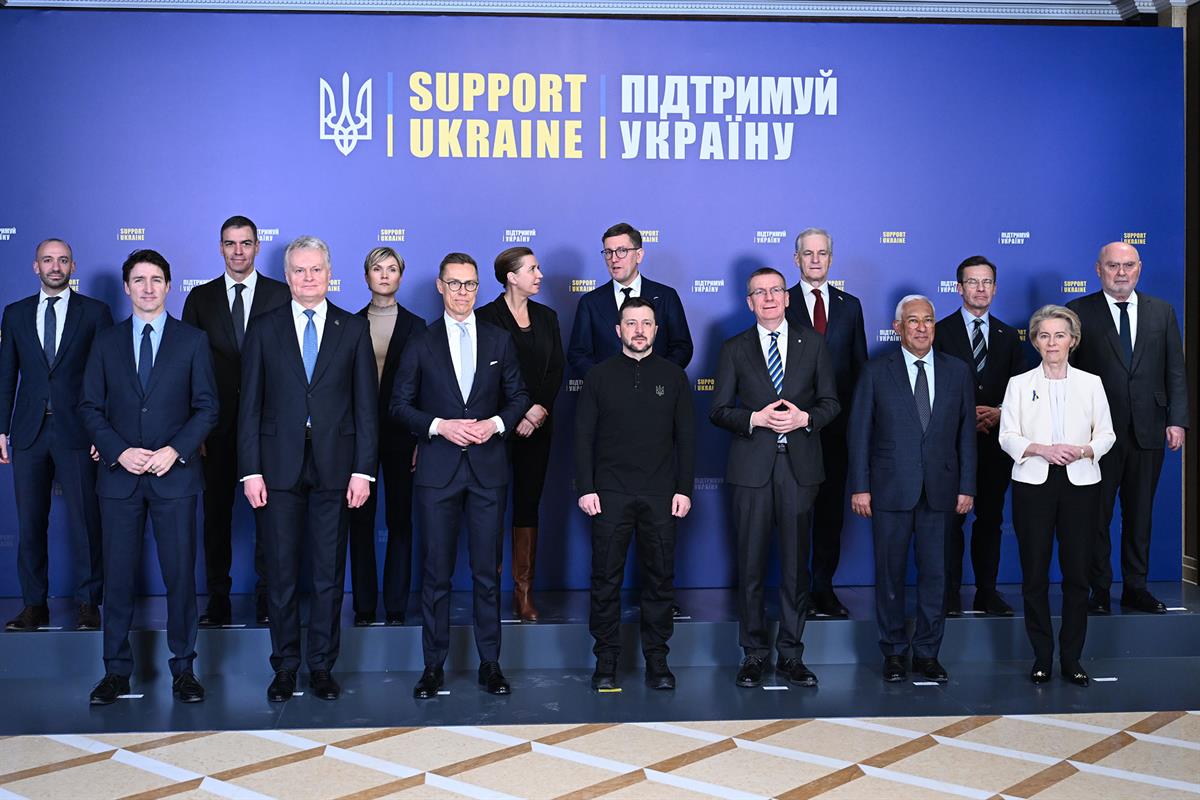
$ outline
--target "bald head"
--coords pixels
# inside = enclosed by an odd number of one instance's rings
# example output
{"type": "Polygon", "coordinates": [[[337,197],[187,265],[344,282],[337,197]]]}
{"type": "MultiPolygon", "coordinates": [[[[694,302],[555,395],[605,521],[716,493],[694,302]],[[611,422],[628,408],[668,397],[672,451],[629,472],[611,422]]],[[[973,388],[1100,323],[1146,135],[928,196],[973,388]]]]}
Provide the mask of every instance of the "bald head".
{"type": "Polygon", "coordinates": [[[1103,247],[1099,254],[1096,266],[1096,270],[1104,291],[1108,295],[1118,301],[1126,301],[1133,294],[1140,276],[1141,263],[1137,248],[1123,242],[1111,242],[1103,247]]]}

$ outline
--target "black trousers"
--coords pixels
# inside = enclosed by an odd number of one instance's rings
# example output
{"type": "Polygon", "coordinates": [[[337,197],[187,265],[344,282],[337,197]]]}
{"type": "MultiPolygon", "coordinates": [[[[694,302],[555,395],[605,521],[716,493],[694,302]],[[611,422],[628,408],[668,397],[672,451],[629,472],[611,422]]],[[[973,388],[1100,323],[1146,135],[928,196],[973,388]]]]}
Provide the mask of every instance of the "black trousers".
{"type": "Polygon", "coordinates": [[[642,648],[645,656],[664,655],[669,651],[667,643],[673,632],[672,604],[674,599],[674,568],[676,520],[671,514],[671,495],[638,495],[600,491],[601,513],[592,518],[592,565],[591,572],[590,631],[595,641],[593,649],[596,655],[620,653],[620,591],[624,576],[627,551],[635,529],[637,533],[637,553],[642,572],[640,599],[642,648]]]}
{"type": "MultiPolygon", "coordinates": [[[[977,470],[974,521],[971,527],[971,559],[975,577],[976,591],[990,592],[995,590],[1000,558],[1004,501],[1010,481],[1013,461],[999,446],[997,437],[993,434],[977,435],[977,470]]],[[[950,514],[947,535],[947,595],[957,599],[961,588],[962,580],[966,515],[950,514]]]]}
{"type": "Polygon", "coordinates": [[[459,532],[465,515],[468,532],[468,553],[472,576],[474,636],[480,661],[498,661],[501,641],[499,577],[503,542],[502,533],[508,486],[486,487],[481,484],[464,454],[453,477],[445,487],[416,487],[415,493],[423,544],[424,566],[422,585],[423,648],[424,662],[427,667],[440,667],[447,658],[450,638],[450,603],[459,532]]]}
{"type": "Polygon", "coordinates": [[[192,669],[198,626],[195,573],[196,533],[195,518],[198,497],[162,498],[154,492],[154,476],[142,476],[130,498],[99,498],[103,529],[104,585],[103,625],[103,655],[106,672],[130,677],[133,670],[133,653],[129,642],[147,514],[151,519],[161,574],[167,593],[167,642],[172,655],[168,664],[173,677],[192,669]]]}
{"type": "Polygon", "coordinates": [[[733,511],[737,540],[739,642],[745,653],[765,659],[770,654],[763,600],[763,586],[768,566],[769,547],[773,528],[779,529],[780,591],[781,616],[776,648],[780,658],[801,658],[803,653],[802,636],[808,607],[811,578],[808,567],[810,514],[818,486],[799,486],[787,455],[777,453],[770,481],[762,487],[733,486],[733,511]]]}
{"type": "Polygon", "coordinates": [[[845,419],[849,406],[846,402],[842,412],[820,432],[825,479],[818,489],[812,510],[812,592],[829,592],[833,587],[834,576],[840,561],[841,547],[841,535],[844,524],[846,501],[845,488],[848,466],[847,436],[845,419]]]}
{"type": "Polygon", "coordinates": [[[348,514],[345,486],[335,490],[321,490],[310,443],[306,443],[303,464],[297,484],[289,490],[269,489],[266,507],[259,510],[267,572],[270,627],[272,646],[271,665],[274,670],[298,671],[301,659],[301,632],[298,589],[302,554],[307,554],[312,578],[307,646],[307,663],[310,671],[332,670],[340,648],[340,620],[343,595],[348,514]]]}
{"type": "Polygon", "coordinates": [[[384,495],[384,509],[387,537],[383,573],[383,593],[385,613],[405,615],[411,586],[413,520],[412,449],[394,450],[381,447],[379,454],[383,483],[376,482],[366,503],[361,507],[350,511],[349,545],[350,565],[354,609],[356,613],[375,613],[378,601],[379,588],[375,542],[375,525],[380,493],[384,495]]]}
{"type": "Polygon", "coordinates": [[[885,656],[904,655],[909,647],[905,626],[905,584],[908,552],[911,541],[915,550],[917,573],[917,617],[912,642],[913,656],[920,658],[937,657],[944,631],[945,567],[945,543],[946,517],[954,512],[932,510],[923,492],[915,508],[906,511],[872,510],[876,571],[876,608],[881,650],[885,656]]]}
{"type": "Polygon", "coordinates": [[[1053,660],[1054,642],[1048,595],[1050,565],[1055,536],[1058,540],[1058,558],[1062,576],[1062,623],[1059,636],[1060,660],[1065,667],[1072,668],[1079,666],[1087,625],[1088,577],[1089,552],[1100,511],[1101,488],[1099,484],[1080,486],[1070,483],[1065,467],[1051,465],[1046,482],[1040,485],[1013,481],[1013,522],[1018,542],[1022,567],[1025,624],[1038,665],[1048,669],[1053,660]]]}
{"type": "Polygon", "coordinates": [[[74,598],[77,603],[100,604],[102,599],[102,550],[100,513],[95,490],[96,467],[87,450],[64,447],[58,441],[54,418],[53,414],[47,416],[38,435],[28,448],[16,449],[9,443],[13,471],[14,493],[18,522],[18,546],[17,565],[24,606],[45,605],[49,591],[48,572],[48,532],[54,481],[58,481],[62,488],[75,584],[74,598]]]}
{"type": "Polygon", "coordinates": [[[1144,589],[1147,581],[1153,503],[1165,455],[1164,448],[1144,449],[1138,447],[1132,428],[1123,433],[1119,432],[1113,448],[1100,460],[1101,478],[1100,514],[1093,535],[1090,582],[1092,591],[1103,596],[1108,596],[1113,578],[1111,559],[1112,544],[1110,532],[1115,502],[1119,496],[1121,507],[1121,563],[1123,584],[1126,589],[1144,589]]]}
{"type": "Polygon", "coordinates": [[[510,457],[512,464],[512,483],[513,504],[512,527],[539,527],[539,507],[544,488],[546,475],[551,451],[551,432],[548,427],[538,428],[529,438],[510,437],[510,457]]]}
{"type": "MultiPolygon", "coordinates": [[[[204,516],[203,530],[207,591],[210,596],[228,597],[231,591],[232,545],[232,515],[236,495],[241,494],[237,464],[237,434],[235,429],[228,434],[210,437],[206,442],[203,463],[205,489],[203,498],[204,516]]],[[[255,594],[259,597],[267,597],[266,566],[262,543],[262,532],[256,514],[254,536],[254,566],[256,577],[255,594]]]]}

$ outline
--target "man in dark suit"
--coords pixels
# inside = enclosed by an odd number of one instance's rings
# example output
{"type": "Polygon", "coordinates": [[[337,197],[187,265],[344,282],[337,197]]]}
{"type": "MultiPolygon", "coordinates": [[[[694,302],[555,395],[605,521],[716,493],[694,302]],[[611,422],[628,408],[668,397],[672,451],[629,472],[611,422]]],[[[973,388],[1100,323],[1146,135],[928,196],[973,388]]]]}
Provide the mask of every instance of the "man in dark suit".
{"type": "Polygon", "coordinates": [[[753,688],[761,685],[764,662],[770,653],[763,604],[763,592],[772,527],[778,527],[780,535],[780,628],[776,643],[778,671],[791,683],[815,687],[817,678],[802,662],[803,634],[811,581],[808,565],[810,511],[824,476],[821,432],[840,411],[833,366],[822,337],[808,329],[790,326],[784,316],[790,299],[783,275],[770,267],[752,272],[747,285],[747,301],[757,324],[725,342],[721,351],[710,420],[733,433],[725,481],[733,486],[733,514],[737,536],[739,637],[745,656],[735,680],[738,686],[753,688]]]}
{"type": "Polygon", "coordinates": [[[386,622],[390,625],[404,625],[410,587],[412,544],[412,461],[417,439],[390,415],[389,408],[401,355],[408,342],[424,332],[425,322],[396,302],[396,296],[405,268],[404,261],[394,249],[385,246],[371,249],[364,263],[366,281],[371,291],[371,301],[358,313],[368,320],[380,385],[378,399],[379,423],[379,458],[385,489],[372,492],[365,504],[351,513],[349,545],[355,626],[375,623],[379,581],[376,566],[375,527],[378,498],[384,493],[387,539],[383,575],[383,591],[386,622]]]}
{"type": "Polygon", "coordinates": [[[42,286],[38,294],[6,306],[0,326],[0,464],[13,463],[14,492],[18,522],[18,572],[24,607],[5,627],[10,631],[30,631],[49,624],[47,546],[49,519],[54,482],[61,484],[71,545],[79,630],[99,629],[102,588],[100,515],[95,494],[95,467],[89,456],[90,439],[76,415],[86,360],[96,334],[113,323],[106,304],[70,290],[69,282],[76,266],[68,243],[52,238],[37,245],[33,268],[42,286]]]}
{"type": "Polygon", "coordinates": [[[307,644],[310,690],[322,699],[333,700],[340,696],[340,687],[331,674],[339,649],[349,510],[364,505],[377,472],[378,418],[378,388],[368,322],[326,301],[332,267],[326,243],[313,236],[301,236],[288,244],[283,263],[292,301],[262,315],[247,332],[242,355],[242,388],[238,422],[240,434],[238,463],[246,496],[252,507],[259,510],[267,572],[272,655],[269,662],[276,673],[266,693],[272,703],[292,698],[301,659],[298,587],[302,552],[308,555],[312,578],[307,644]]]}
{"type": "Polygon", "coordinates": [[[897,306],[893,327],[900,339],[900,350],[869,360],[857,384],[848,427],[849,477],[852,511],[873,521],[876,573],[876,611],[884,660],[883,677],[888,683],[905,679],[909,644],[905,628],[905,579],[910,541],[914,542],[917,570],[917,619],[911,645],[913,671],[930,681],[945,682],[949,676],[937,659],[944,627],[945,581],[945,536],[949,514],[966,514],[972,509],[976,475],[975,396],[969,368],[961,360],[931,351],[936,329],[932,301],[920,295],[906,295],[897,306]]]}
{"type": "MultiPolygon", "coordinates": [[[[1012,459],[1000,448],[998,434],[1000,407],[1009,379],[1028,370],[1027,362],[1017,330],[989,313],[996,289],[996,268],[984,256],[970,256],[959,265],[956,272],[957,288],[963,299],[962,307],[937,323],[934,349],[966,362],[974,377],[977,459],[976,491],[971,539],[971,555],[976,587],[973,605],[975,611],[998,616],[1012,616],[1013,610],[995,588],[999,565],[1004,500],[1013,467],[1012,459]]],[[[946,616],[961,616],[961,587],[965,516],[953,515],[947,533],[946,616]]]]}
{"type": "Polygon", "coordinates": [[[98,334],[88,360],[79,412],[103,463],[96,481],[103,527],[104,601],[103,648],[105,675],[89,695],[92,705],[110,704],[127,692],[134,662],[129,637],[147,512],[152,521],[162,579],[167,591],[167,635],[174,697],[184,703],[204,700],[204,689],[192,671],[198,623],[195,586],[196,516],[197,497],[204,488],[199,449],[218,418],[218,401],[206,334],[169,316],[164,309],[171,278],[169,263],[155,250],[137,250],[122,265],[123,285],[132,302],[132,317],[98,334]]]}
{"type": "Polygon", "coordinates": [[[833,583],[841,552],[841,533],[845,518],[846,444],[846,414],[851,404],[855,384],[867,359],[864,320],[860,300],[829,283],[828,274],[832,259],[832,239],[828,232],[819,228],[807,228],[797,236],[794,259],[801,272],[801,280],[789,290],[788,321],[792,326],[813,328],[823,336],[835,371],[838,400],[843,412],[820,432],[825,479],[818,491],[812,514],[812,589],[808,613],[840,617],[848,617],[848,611],[835,594],[833,583]]]}
{"type": "Polygon", "coordinates": [[[1080,369],[1100,376],[1108,398],[1117,439],[1113,449],[1100,460],[1102,512],[1092,551],[1090,610],[1096,613],[1109,614],[1112,577],[1110,532],[1115,500],[1120,497],[1122,513],[1121,527],[1122,607],[1150,613],[1165,613],[1167,607],[1146,589],[1154,497],[1164,458],[1164,446],[1177,451],[1184,443],[1189,417],[1185,362],[1180,331],[1172,304],[1135,290],[1142,266],[1137,249],[1120,241],[1102,247],[1096,266],[1103,290],[1067,303],[1079,315],[1084,335],[1071,360],[1080,369]]]}
{"type": "MultiPolygon", "coordinates": [[[[219,243],[225,263],[225,274],[190,291],[184,304],[181,320],[206,332],[210,345],[220,404],[218,424],[204,445],[202,456],[205,479],[204,506],[204,543],[208,604],[199,621],[201,627],[216,627],[232,622],[230,601],[232,552],[231,536],[232,510],[239,474],[237,468],[237,424],[242,348],[247,327],[261,314],[286,303],[290,296],[285,284],[260,274],[254,267],[260,246],[255,224],[245,216],[234,216],[222,223],[219,243]]],[[[267,594],[261,536],[256,527],[254,550],[256,609],[256,619],[261,625],[267,623],[267,594]]]]}
{"type": "Polygon", "coordinates": [[[459,531],[465,514],[473,585],[474,636],[480,661],[478,681],[490,694],[508,694],[511,689],[499,666],[500,634],[499,570],[509,475],[508,455],[503,437],[514,430],[531,404],[520,374],[515,345],[507,331],[476,319],[474,306],[479,286],[477,263],[466,253],[449,253],[440,264],[436,286],[444,302],[444,314],[403,352],[390,411],[420,441],[415,476],[415,503],[420,516],[424,558],[422,602],[424,671],[412,694],[416,699],[434,698],[444,682],[444,665],[450,642],[450,597],[459,531]]]}
{"type": "Polygon", "coordinates": [[[604,232],[602,255],[613,279],[581,297],[575,316],[567,356],[567,360],[577,377],[582,378],[594,366],[621,351],[620,339],[615,335],[621,303],[628,297],[644,297],[653,305],[658,323],[658,334],[654,352],[685,369],[693,356],[693,345],[683,307],[678,294],[673,288],[646,278],[639,271],[644,255],[641,232],[626,223],[617,223],[604,232]]]}

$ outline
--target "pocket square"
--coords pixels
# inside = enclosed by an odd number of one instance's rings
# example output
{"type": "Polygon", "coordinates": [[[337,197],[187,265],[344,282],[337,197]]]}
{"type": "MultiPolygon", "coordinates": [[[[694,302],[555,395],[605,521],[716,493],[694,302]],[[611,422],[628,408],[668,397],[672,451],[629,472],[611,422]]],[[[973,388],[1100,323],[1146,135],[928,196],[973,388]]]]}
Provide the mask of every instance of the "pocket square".
{"type": "Polygon", "coordinates": [[[489,366],[493,366],[499,363],[499,361],[498,360],[494,360],[490,362],[489,366]]]}

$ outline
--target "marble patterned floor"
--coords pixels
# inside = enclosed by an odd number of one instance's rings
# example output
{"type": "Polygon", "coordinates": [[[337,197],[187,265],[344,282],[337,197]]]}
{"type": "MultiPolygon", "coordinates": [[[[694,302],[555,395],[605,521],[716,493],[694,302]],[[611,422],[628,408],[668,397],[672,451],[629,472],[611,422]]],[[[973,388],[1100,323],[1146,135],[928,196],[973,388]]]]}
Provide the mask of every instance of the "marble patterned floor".
{"type": "Polygon", "coordinates": [[[1037,798],[1041,800],[1149,800],[1200,796],[1200,711],[1164,711],[1049,715],[796,719],[658,723],[282,730],[0,737],[0,798],[68,798],[72,800],[260,798],[303,800],[390,798],[568,798],[572,800],[688,800],[692,798],[759,798],[844,800],[950,798],[1037,798]]]}

